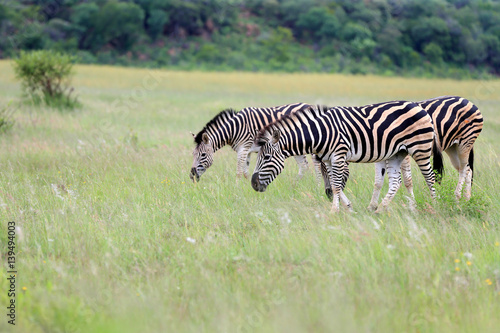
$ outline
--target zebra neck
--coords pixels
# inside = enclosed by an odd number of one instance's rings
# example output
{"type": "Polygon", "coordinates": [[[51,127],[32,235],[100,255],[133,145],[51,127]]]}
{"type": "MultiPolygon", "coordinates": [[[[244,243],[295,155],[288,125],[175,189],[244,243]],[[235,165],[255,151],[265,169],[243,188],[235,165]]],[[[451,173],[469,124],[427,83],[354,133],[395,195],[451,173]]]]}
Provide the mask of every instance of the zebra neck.
{"type": "Polygon", "coordinates": [[[217,129],[212,132],[213,142],[213,146],[214,152],[222,148],[226,145],[234,146],[235,132],[236,134],[235,127],[235,121],[231,120],[224,124],[217,129]]]}
{"type": "Polygon", "coordinates": [[[298,132],[294,132],[295,137],[292,137],[286,134],[280,141],[280,146],[282,150],[284,155],[287,157],[310,154],[313,153],[313,143],[308,139],[303,138],[298,132]]]}
{"type": "Polygon", "coordinates": [[[293,156],[304,155],[311,154],[312,152],[312,147],[308,145],[305,145],[301,147],[296,147],[298,146],[294,145],[291,146],[287,144],[283,144],[282,146],[281,144],[283,155],[287,158],[293,156]]]}

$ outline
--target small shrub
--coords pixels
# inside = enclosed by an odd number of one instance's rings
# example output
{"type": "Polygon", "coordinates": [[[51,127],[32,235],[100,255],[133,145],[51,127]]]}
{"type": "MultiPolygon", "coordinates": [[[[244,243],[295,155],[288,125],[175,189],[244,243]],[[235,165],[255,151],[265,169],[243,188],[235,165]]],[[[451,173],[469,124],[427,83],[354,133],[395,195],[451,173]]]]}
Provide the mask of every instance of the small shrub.
{"type": "Polygon", "coordinates": [[[14,119],[13,121],[12,115],[14,111],[8,104],[6,107],[0,107],[0,134],[6,133],[7,132],[12,128],[14,124],[14,119]]]}
{"type": "Polygon", "coordinates": [[[23,90],[27,97],[36,105],[43,103],[52,107],[72,109],[80,105],[76,97],[71,96],[74,89],[70,85],[70,78],[72,74],[73,65],[75,57],[51,51],[41,50],[42,51],[26,52],[22,51],[19,57],[14,62],[14,68],[17,78],[22,81],[23,90]]]}

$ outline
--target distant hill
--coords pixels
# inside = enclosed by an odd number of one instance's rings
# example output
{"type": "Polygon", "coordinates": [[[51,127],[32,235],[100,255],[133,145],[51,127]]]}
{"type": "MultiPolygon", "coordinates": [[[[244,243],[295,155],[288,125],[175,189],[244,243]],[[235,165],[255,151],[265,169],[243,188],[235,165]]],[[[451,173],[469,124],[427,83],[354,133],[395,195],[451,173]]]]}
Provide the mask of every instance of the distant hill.
{"type": "Polygon", "coordinates": [[[336,72],[362,74],[462,77],[484,77],[500,75],[500,1],[484,0],[351,0],[333,1],[311,0],[252,0],[248,1],[234,0],[159,0],[111,1],[44,0],[26,1],[0,0],[0,58],[15,57],[20,50],[51,49],[79,55],[80,62],[151,67],[168,67],[182,69],[215,70],[336,72]]]}

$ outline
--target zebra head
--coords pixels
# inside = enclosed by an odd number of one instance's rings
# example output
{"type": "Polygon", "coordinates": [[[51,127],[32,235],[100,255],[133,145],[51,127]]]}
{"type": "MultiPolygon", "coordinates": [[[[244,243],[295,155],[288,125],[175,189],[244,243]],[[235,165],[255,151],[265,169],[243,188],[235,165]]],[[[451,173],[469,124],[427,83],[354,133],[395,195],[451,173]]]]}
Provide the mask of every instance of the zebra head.
{"type": "Polygon", "coordinates": [[[257,140],[257,144],[260,148],[255,169],[251,181],[253,189],[259,192],[264,192],[269,184],[281,173],[284,168],[285,157],[279,145],[280,132],[279,129],[275,129],[272,133],[272,135],[269,139],[269,132],[266,131],[258,136],[257,140]]]}
{"type": "Polygon", "coordinates": [[[213,161],[214,150],[212,144],[211,140],[207,134],[208,133],[203,133],[201,137],[201,142],[197,143],[196,147],[193,152],[193,162],[190,174],[190,177],[193,182],[198,181],[203,173],[212,165],[213,161]]]}

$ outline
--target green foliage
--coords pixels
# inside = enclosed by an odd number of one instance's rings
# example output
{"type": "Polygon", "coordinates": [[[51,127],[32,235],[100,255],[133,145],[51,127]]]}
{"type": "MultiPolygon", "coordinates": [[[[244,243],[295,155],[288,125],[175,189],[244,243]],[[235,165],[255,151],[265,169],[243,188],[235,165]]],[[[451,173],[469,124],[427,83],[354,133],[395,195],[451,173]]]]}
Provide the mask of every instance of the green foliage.
{"type": "Polygon", "coordinates": [[[431,62],[438,62],[442,61],[443,52],[440,46],[434,42],[432,42],[428,44],[423,48],[423,52],[431,62]]]}
{"type": "Polygon", "coordinates": [[[275,31],[274,30],[268,38],[263,40],[262,43],[268,53],[268,59],[273,62],[278,63],[275,66],[281,63],[285,63],[289,61],[291,57],[289,53],[289,45],[293,40],[293,35],[290,29],[282,27],[278,27],[275,31]]]}
{"type": "Polygon", "coordinates": [[[71,96],[73,89],[70,85],[70,78],[72,74],[73,63],[76,59],[75,57],[59,53],[41,50],[41,51],[26,52],[22,51],[19,57],[15,60],[13,64],[17,79],[21,80],[25,94],[29,98],[36,104],[43,102],[47,105],[62,108],[73,108],[79,105],[77,98],[71,96]]]}
{"type": "Polygon", "coordinates": [[[321,71],[326,67],[320,64],[332,61],[341,62],[325,66],[333,70],[361,72],[379,74],[395,73],[414,75],[446,75],[450,71],[461,77],[485,77],[488,73],[500,75],[500,2],[435,0],[387,1],[263,0],[218,0],[196,1],[168,0],[54,1],[9,1],[0,3],[0,57],[13,57],[21,50],[49,49],[69,53],[87,52],[84,61],[102,63],[154,67],[173,66],[184,69],[286,71],[321,71]],[[282,28],[289,29],[293,38],[283,34],[282,28]],[[368,59],[368,64],[358,62],[362,59],[368,59]],[[286,40],[276,40],[281,35],[286,40]]]}
{"type": "Polygon", "coordinates": [[[149,16],[147,20],[147,29],[152,38],[155,39],[163,32],[164,27],[169,20],[169,16],[166,12],[162,10],[154,9],[149,14],[149,16]]]}
{"type": "Polygon", "coordinates": [[[92,35],[95,45],[92,45],[92,48],[99,47],[109,43],[120,51],[126,51],[133,45],[136,40],[138,33],[142,27],[142,22],[144,18],[144,12],[137,4],[110,1],[106,3],[99,11],[94,18],[92,35]]]}

